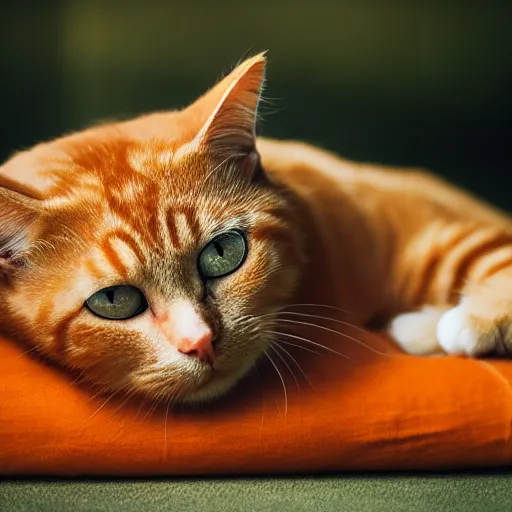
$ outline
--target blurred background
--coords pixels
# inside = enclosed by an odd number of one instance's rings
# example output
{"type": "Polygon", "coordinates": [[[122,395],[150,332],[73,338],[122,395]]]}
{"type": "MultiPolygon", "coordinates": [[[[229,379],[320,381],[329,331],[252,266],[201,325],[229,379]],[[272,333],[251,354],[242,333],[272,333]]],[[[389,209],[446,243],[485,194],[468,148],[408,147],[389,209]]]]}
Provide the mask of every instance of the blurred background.
{"type": "Polygon", "coordinates": [[[160,0],[0,0],[0,99],[1,105],[0,162],[16,150],[104,119],[120,119],[147,111],[178,108],[194,100],[242,58],[268,48],[269,63],[262,133],[267,136],[303,139],[336,151],[349,158],[398,165],[424,166],[510,210],[512,128],[512,1],[492,0],[337,0],[182,1],[160,0]]]}

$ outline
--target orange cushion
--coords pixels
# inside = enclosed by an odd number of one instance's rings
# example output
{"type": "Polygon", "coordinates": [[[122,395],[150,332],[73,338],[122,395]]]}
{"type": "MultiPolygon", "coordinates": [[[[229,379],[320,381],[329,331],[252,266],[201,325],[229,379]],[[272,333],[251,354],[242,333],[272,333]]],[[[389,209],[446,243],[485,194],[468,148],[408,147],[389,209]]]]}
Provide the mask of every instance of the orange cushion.
{"type": "MultiPolygon", "coordinates": [[[[225,398],[204,408],[169,411],[165,429],[165,407],[147,416],[147,410],[137,404],[124,404],[116,396],[107,402],[86,387],[75,385],[66,373],[40,361],[9,341],[0,340],[0,468],[1,474],[102,475],[168,475],[242,473],[309,472],[321,470],[449,468],[504,465],[512,463],[512,362],[467,360],[462,358],[417,358],[390,351],[384,337],[368,335],[364,339],[389,355],[378,355],[359,345],[346,343],[343,348],[352,360],[322,351],[322,356],[299,350],[293,354],[310,380],[311,386],[293,364],[299,385],[298,389],[285,366],[288,403],[286,410],[281,382],[270,365],[263,365],[225,398]]],[[[325,340],[339,347],[340,340],[325,340]]]]}

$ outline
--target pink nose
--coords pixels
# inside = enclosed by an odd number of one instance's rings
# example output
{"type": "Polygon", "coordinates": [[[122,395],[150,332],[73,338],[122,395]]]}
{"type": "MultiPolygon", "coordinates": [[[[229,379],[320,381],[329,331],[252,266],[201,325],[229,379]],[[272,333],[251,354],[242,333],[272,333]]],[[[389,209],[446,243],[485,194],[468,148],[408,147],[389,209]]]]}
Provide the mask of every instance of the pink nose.
{"type": "Polygon", "coordinates": [[[180,352],[189,356],[194,357],[213,366],[215,355],[213,348],[213,341],[214,335],[211,328],[203,317],[189,301],[181,299],[174,302],[162,313],[156,317],[157,325],[168,341],[180,352]]]}
{"type": "Polygon", "coordinates": [[[213,336],[211,330],[207,329],[198,336],[188,336],[173,340],[178,351],[189,356],[196,357],[203,362],[213,365],[215,355],[212,344],[213,336]]]}

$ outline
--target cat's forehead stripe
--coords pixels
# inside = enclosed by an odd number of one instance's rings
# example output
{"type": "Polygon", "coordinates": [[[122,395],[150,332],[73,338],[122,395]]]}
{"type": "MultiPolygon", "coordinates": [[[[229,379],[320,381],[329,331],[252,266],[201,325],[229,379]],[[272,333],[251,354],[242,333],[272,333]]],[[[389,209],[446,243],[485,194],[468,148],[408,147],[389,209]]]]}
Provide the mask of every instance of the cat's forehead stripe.
{"type": "Polygon", "coordinates": [[[113,238],[116,238],[123,242],[135,255],[142,264],[146,264],[146,257],[142,249],[137,242],[131,235],[124,231],[120,230],[116,230],[109,235],[113,238]]]}
{"type": "Polygon", "coordinates": [[[128,279],[128,269],[137,262],[144,265],[147,260],[143,250],[132,236],[124,231],[118,229],[108,233],[103,239],[100,246],[102,252],[113,269],[121,275],[124,279],[128,279]]]}
{"type": "Polygon", "coordinates": [[[176,249],[180,249],[186,236],[190,237],[193,241],[197,242],[200,237],[200,224],[195,210],[192,206],[180,207],[171,206],[167,211],[166,218],[167,230],[172,246],[176,249]]]}
{"type": "Polygon", "coordinates": [[[85,267],[86,269],[92,277],[96,279],[100,279],[102,275],[102,273],[93,259],[90,258],[85,261],[85,267]]]}
{"type": "Polygon", "coordinates": [[[106,238],[101,245],[101,248],[104,254],[111,265],[124,279],[128,279],[128,273],[127,269],[124,264],[121,260],[119,256],[118,252],[115,247],[112,238],[106,238]]]}

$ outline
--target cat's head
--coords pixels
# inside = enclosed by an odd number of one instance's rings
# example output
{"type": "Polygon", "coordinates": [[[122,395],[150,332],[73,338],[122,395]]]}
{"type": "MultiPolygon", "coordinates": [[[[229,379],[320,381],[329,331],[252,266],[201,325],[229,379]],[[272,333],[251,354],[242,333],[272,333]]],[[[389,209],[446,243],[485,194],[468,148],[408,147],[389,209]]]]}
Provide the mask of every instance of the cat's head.
{"type": "Polygon", "coordinates": [[[229,389],[249,369],[268,346],[273,315],[289,301],[297,282],[301,261],[298,237],[286,198],[266,177],[255,146],[255,124],[265,66],[263,54],[245,61],[196,102],[181,111],[154,114],[126,122],[100,126],[41,145],[13,157],[0,170],[0,328],[19,333],[61,364],[77,369],[87,379],[109,390],[131,391],[167,401],[196,401],[213,397],[229,389]]]}

